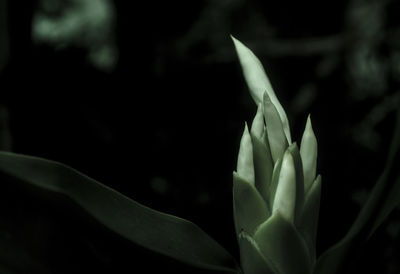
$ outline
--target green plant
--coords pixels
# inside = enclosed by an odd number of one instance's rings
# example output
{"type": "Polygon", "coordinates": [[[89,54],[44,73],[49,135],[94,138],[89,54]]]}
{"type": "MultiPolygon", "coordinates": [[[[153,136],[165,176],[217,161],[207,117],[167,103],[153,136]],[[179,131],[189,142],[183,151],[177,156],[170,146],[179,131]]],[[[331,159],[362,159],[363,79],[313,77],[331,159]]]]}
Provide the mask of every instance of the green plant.
{"type": "Polygon", "coordinates": [[[100,223],[128,241],[194,266],[209,270],[225,272],[251,274],[265,273],[292,274],[297,273],[302,274],[313,273],[318,274],[341,273],[357,247],[366,241],[398,203],[400,195],[400,180],[399,171],[392,167],[399,160],[400,130],[400,110],[397,116],[397,123],[386,166],[382,174],[357,218],[344,238],[317,258],[315,251],[315,242],[321,182],[319,176],[315,178],[317,145],[309,117],[302,139],[300,149],[291,140],[289,125],[286,115],[275,94],[260,62],[250,50],[233,38],[245,77],[253,98],[258,105],[258,110],[253,122],[250,133],[246,125],[241,141],[237,169],[233,176],[234,184],[234,216],[241,257],[241,265],[221,246],[194,224],[186,220],[150,209],[136,202],[69,167],[56,162],[35,157],[0,151],[0,173],[3,178],[10,178],[12,182],[19,182],[47,192],[65,196],[92,216],[100,223]]]}
{"type": "Polygon", "coordinates": [[[296,143],[292,143],[288,119],[272,88],[260,62],[249,49],[236,39],[232,37],[253,99],[259,106],[251,128],[251,134],[246,126],[241,141],[238,159],[237,170],[234,174],[234,215],[237,234],[240,248],[241,264],[245,273],[311,273],[315,263],[315,244],[318,218],[321,183],[321,176],[316,177],[317,144],[309,116],[302,140],[300,150],[296,143]]]}

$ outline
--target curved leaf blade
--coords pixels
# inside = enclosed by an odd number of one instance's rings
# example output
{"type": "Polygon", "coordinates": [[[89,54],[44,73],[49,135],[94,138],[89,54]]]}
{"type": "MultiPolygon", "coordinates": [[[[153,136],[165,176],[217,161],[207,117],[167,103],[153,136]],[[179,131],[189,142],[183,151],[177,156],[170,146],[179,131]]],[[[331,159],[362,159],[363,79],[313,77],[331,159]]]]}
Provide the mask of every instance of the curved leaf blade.
{"type": "Polygon", "coordinates": [[[305,193],[304,188],[304,182],[303,169],[302,162],[299,150],[296,142],[293,142],[288,148],[288,150],[291,154],[293,158],[293,162],[295,167],[296,187],[296,191],[295,212],[295,222],[297,225],[300,214],[300,213],[302,206],[303,208],[304,200],[305,193]]]}
{"type": "Polygon", "coordinates": [[[397,112],[397,117],[396,125],[391,144],[389,148],[389,155],[383,172],[371,192],[367,201],[361,210],[357,218],[343,239],[323,253],[318,259],[314,273],[319,274],[330,274],[339,273],[346,265],[350,260],[351,251],[367,241],[390,213],[400,202],[400,171],[395,164],[400,162],[400,108],[397,112]]]}
{"type": "Polygon", "coordinates": [[[240,176],[253,185],[255,184],[254,166],[253,161],[253,147],[250,134],[248,128],[247,123],[246,122],[244,131],[241,138],[240,145],[237,162],[237,172],[239,176],[240,176]]]}
{"type": "Polygon", "coordinates": [[[227,272],[237,273],[239,268],[231,255],[222,247],[196,225],[186,220],[170,215],[162,213],[144,206],[106,186],[63,164],[45,159],[6,152],[0,152],[0,173],[16,178],[24,183],[49,191],[65,195],[109,229],[131,242],[182,262],[205,269],[227,272]]]}
{"type": "Polygon", "coordinates": [[[261,103],[258,106],[257,111],[252,123],[250,133],[260,139],[262,138],[265,128],[263,114],[263,107],[261,103]]]}
{"type": "Polygon", "coordinates": [[[255,136],[251,134],[253,146],[253,156],[255,179],[255,185],[257,189],[266,202],[269,207],[269,195],[270,191],[273,172],[273,162],[270,151],[269,147],[261,140],[255,136]]]}
{"type": "Polygon", "coordinates": [[[282,157],[285,151],[288,146],[288,141],[285,135],[284,129],[278,113],[276,108],[273,104],[267,93],[265,92],[263,97],[264,115],[265,122],[269,145],[271,150],[271,154],[274,161],[275,162],[282,157]]]}
{"type": "Polygon", "coordinates": [[[273,208],[273,205],[275,201],[276,192],[278,185],[280,175],[282,166],[282,158],[280,158],[274,165],[273,171],[270,188],[269,198],[270,208],[273,208]]]}
{"type": "Polygon", "coordinates": [[[255,186],[246,181],[242,178],[235,172],[233,174],[233,198],[234,218],[236,231],[238,236],[243,230],[252,235],[258,226],[266,220],[270,215],[270,211],[266,203],[260,194],[255,187],[255,186]]]}
{"type": "Polygon", "coordinates": [[[275,265],[261,254],[259,247],[255,241],[250,235],[243,231],[239,236],[239,242],[241,261],[241,265],[243,270],[245,274],[261,274],[259,273],[268,274],[280,274],[275,265]]]}
{"type": "Polygon", "coordinates": [[[301,210],[301,214],[298,222],[297,227],[300,233],[301,233],[307,244],[309,249],[311,258],[314,263],[316,259],[316,241],[318,221],[320,204],[321,186],[321,177],[319,174],[305,197],[305,201],[303,206],[301,210]]]}
{"type": "Polygon", "coordinates": [[[312,127],[310,115],[309,114],[307,121],[305,129],[302,137],[300,149],[300,153],[303,165],[304,181],[305,194],[309,190],[315,179],[316,174],[317,156],[317,152],[318,148],[317,145],[317,141],[312,127]]]}
{"type": "Polygon", "coordinates": [[[289,143],[291,143],[291,139],[290,130],[288,119],[285,111],[277,98],[275,93],[260,61],[250,49],[248,48],[241,42],[232,36],[231,36],[242,68],[245,79],[250,91],[252,97],[256,104],[262,103],[263,101],[264,92],[267,92],[273,104],[276,108],[278,112],[283,125],[286,137],[289,143]]]}
{"type": "Polygon", "coordinates": [[[296,180],[294,163],[293,158],[289,150],[287,150],[284,155],[282,162],[282,165],[274,200],[272,209],[272,213],[279,211],[285,219],[292,223],[294,222],[295,213],[296,197],[296,180]]]}
{"type": "Polygon", "coordinates": [[[262,255],[272,261],[278,270],[278,273],[291,274],[306,274],[311,273],[312,265],[306,244],[292,223],[288,222],[277,210],[266,222],[260,225],[253,237],[255,241],[258,245],[262,255]]]}

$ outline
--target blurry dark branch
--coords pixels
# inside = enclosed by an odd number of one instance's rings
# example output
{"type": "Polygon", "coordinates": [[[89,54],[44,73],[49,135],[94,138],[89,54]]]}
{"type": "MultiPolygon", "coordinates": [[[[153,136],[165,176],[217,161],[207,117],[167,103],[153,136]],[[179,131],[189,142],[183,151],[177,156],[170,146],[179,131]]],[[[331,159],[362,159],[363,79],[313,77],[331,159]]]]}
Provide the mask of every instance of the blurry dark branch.
{"type": "Polygon", "coordinates": [[[6,0],[0,0],[0,72],[4,68],[6,64],[8,59],[9,49],[8,39],[7,24],[7,14],[6,10],[7,10],[6,0]]]}
{"type": "Polygon", "coordinates": [[[345,41],[344,36],[340,35],[332,35],[334,36],[320,37],[304,38],[289,40],[281,40],[272,38],[265,41],[250,42],[248,43],[255,51],[260,53],[262,57],[263,56],[273,57],[277,58],[282,57],[289,57],[291,56],[304,57],[316,55],[324,55],[333,53],[337,53],[343,46],[345,41]]]}
{"type": "MultiPolygon", "coordinates": [[[[335,35],[323,37],[317,37],[293,39],[279,39],[274,37],[259,39],[252,41],[244,41],[260,58],[271,58],[294,57],[306,57],[319,56],[324,57],[338,54],[344,47],[346,43],[346,36],[339,34],[340,35],[335,35]]],[[[236,57],[230,44],[224,43],[226,46],[217,48],[216,51],[209,55],[205,60],[206,62],[211,63],[215,62],[224,63],[233,62],[236,57]]]]}

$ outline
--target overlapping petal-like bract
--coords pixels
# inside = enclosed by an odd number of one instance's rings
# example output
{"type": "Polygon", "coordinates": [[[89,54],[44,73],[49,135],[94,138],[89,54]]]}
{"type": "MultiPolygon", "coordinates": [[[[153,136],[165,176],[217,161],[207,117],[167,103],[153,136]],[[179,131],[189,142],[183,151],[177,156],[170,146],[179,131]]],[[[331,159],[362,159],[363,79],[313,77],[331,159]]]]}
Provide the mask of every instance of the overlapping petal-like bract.
{"type": "Polygon", "coordinates": [[[275,273],[280,274],[311,274],[315,263],[315,243],[318,219],[321,182],[320,176],[316,176],[317,143],[309,116],[299,149],[296,143],[292,143],[287,115],[278,100],[259,60],[250,50],[239,41],[232,37],[248,85],[252,96],[258,107],[257,113],[253,121],[250,132],[246,124],[240,145],[236,172],[233,177],[233,193],[235,226],[239,243],[242,267],[245,274],[275,273]]]}

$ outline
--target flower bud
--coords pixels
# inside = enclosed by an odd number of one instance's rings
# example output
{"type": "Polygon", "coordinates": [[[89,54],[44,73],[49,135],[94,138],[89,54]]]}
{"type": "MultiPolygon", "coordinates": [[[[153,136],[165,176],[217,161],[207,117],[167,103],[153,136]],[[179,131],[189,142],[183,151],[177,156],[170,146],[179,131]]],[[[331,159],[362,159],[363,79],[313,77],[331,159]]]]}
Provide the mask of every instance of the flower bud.
{"type": "Polygon", "coordinates": [[[299,149],[296,143],[291,142],[289,126],[286,115],[275,94],[260,62],[254,54],[240,42],[232,37],[237,51],[244,75],[252,96],[258,106],[257,113],[253,121],[250,134],[246,124],[240,144],[237,169],[233,177],[234,220],[240,249],[241,263],[244,274],[270,274],[274,273],[285,274],[311,274],[315,263],[315,250],[321,186],[320,176],[316,177],[317,142],[311,124],[311,120],[309,116],[299,149]]]}

